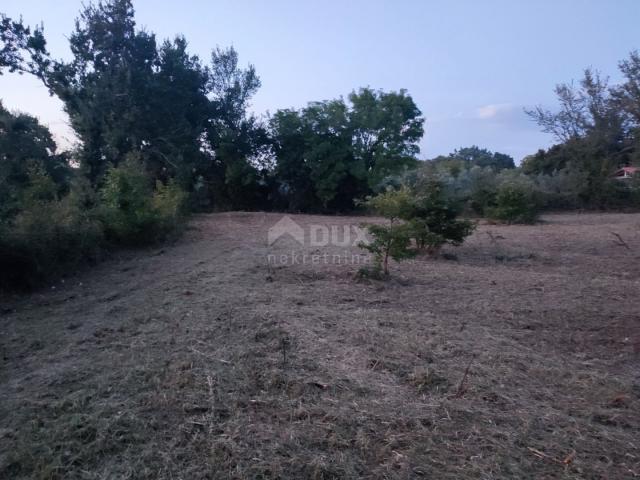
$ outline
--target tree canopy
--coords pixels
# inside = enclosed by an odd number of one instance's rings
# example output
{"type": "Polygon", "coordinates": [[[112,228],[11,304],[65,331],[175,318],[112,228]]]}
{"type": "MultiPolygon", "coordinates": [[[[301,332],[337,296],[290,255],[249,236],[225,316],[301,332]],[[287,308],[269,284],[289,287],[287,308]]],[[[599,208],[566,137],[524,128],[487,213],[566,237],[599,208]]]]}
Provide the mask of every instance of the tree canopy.
{"type": "Polygon", "coordinates": [[[350,94],[347,101],[341,99],[312,103],[300,110],[280,110],[273,115],[270,122],[270,128],[273,141],[276,165],[276,176],[281,183],[281,191],[293,209],[314,209],[347,210],[353,207],[353,200],[367,195],[386,177],[416,165],[416,156],[419,151],[418,142],[423,134],[423,119],[420,111],[406,91],[386,92],[363,88],[350,94]]]}
{"type": "Polygon", "coordinates": [[[492,152],[486,149],[475,146],[467,147],[458,149],[446,156],[439,156],[429,161],[429,163],[437,168],[449,170],[452,174],[456,175],[463,170],[473,168],[471,167],[491,168],[495,173],[505,169],[511,169],[515,168],[514,159],[509,155],[498,152],[492,152]]]}
{"type": "Polygon", "coordinates": [[[248,102],[260,84],[253,65],[244,70],[238,66],[238,53],[233,49],[214,49],[210,65],[205,65],[200,58],[189,53],[187,40],[181,36],[159,43],[154,34],[136,27],[133,3],[129,0],[111,0],[84,7],[69,38],[73,59],[67,62],[53,59],[48,51],[43,28],[31,29],[20,22],[3,17],[0,26],[0,68],[36,75],[62,103],[80,143],[78,160],[84,173],[94,185],[99,185],[109,165],[116,166],[134,151],[141,158],[150,177],[164,181],[175,176],[186,189],[193,190],[196,178],[201,178],[208,200],[224,203],[234,190],[234,176],[254,174],[250,161],[265,144],[264,130],[253,116],[247,115],[248,102]],[[213,192],[214,187],[220,187],[222,191],[213,192]]]}
{"type": "Polygon", "coordinates": [[[48,129],[39,123],[35,117],[22,113],[14,113],[6,110],[0,101],[0,222],[17,211],[21,200],[20,195],[29,183],[30,175],[36,172],[47,175],[52,181],[55,188],[54,193],[64,193],[68,188],[72,172],[65,154],[57,153],[56,145],[48,129]]]}
{"type": "Polygon", "coordinates": [[[250,100],[260,87],[260,80],[253,66],[241,67],[236,49],[213,48],[209,65],[189,53],[187,40],[181,36],[159,43],[154,33],[137,28],[132,0],[112,0],[84,7],[68,40],[74,57],[68,62],[54,59],[48,51],[43,28],[32,28],[3,16],[0,26],[0,68],[36,75],[62,101],[80,145],[76,158],[83,172],[94,186],[100,186],[109,166],[117,166],[133,152],[140,158],[151,178],[163,181],[174,178],[191,193],[196,206],[207,208],[256,208],[267,203],[284,208],[316,210],[345,210],[353,207],[353,199],[368,195],[385,177],[415,165],[424,122],[419,109],[406,91],[386,92],[365,88],[353,92],[345,99],[311,103],[303,109],[277,111],[266,124],[249,111],[250,100]]]}

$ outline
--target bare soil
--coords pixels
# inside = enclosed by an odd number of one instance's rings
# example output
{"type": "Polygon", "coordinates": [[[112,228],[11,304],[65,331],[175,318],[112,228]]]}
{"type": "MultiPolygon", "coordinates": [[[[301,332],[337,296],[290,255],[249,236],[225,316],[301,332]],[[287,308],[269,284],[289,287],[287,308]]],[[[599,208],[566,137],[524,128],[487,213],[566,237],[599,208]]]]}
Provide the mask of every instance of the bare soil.
{"type": "MultiPolygon", "coordinates": [[[[390,281],[357,279],[358,265],[317,264],[269,265],[267,254],[362,252],[354,247],[302,247],[287,237],[268,247],[267,230],[283,216],[277,214],[233,213],[195,217],[185,236],[174,245],[142,251],[121,253],[90,270],[35,294],[0,299],[0,478],[12,479],[376,478],[489,479],[632,479],[640,476],[640,214],[577,214],[548,216],[537,226],[496,226],[483,223],[463,247],[445,249],[445,258],[418,258],[393,266],[390,281]]],[[[292,215],[300,225],[357,226],[363,218],[292,215]]]]}

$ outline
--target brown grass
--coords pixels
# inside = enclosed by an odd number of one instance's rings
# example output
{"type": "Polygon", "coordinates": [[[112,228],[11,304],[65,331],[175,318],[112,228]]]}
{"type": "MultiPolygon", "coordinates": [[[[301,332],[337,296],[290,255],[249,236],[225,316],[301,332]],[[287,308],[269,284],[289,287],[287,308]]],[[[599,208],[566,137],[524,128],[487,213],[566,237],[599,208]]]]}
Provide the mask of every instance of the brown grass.
{"type": "MultiPolygon", "coordinates": [[[[355,280],[356,266],[318,265],[268,266],[267,253],[290,253],[297,246],[284,238],[273,247],[266,246],[266,230],[280,218],[279,214],[214,214],[197,218],[185,238],[173,246],[146,252],[125,253],[48,291],[24,297],[4,297],[0,306],[0,478],[22,479],[374,478],[495,479],[623,479],[640,477],[640,215],[555,215],[536,227],[482,225],[463,247],[446,249],[447,259],[418,258],[393,267],[391,281],[355,280]]],[[[300,224],[358,225],[362,218],[294,216],[300,224]]],[[[311,246],[306,251],[323,253],[327,249],[311,246]]]]}

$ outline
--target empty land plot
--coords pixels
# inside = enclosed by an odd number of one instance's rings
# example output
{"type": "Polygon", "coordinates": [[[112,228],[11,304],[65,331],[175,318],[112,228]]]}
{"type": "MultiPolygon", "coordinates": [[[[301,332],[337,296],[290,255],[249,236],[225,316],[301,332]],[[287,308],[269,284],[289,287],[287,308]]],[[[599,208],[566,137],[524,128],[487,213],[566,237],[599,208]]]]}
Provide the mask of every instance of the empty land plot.
{"type": "MultiPolygon", "coordinates": [[[[549,214],[539,226],[480,226],[463,247],[444,249],[448,259],[417,258],[392,267],[392,278],[386,282],[356,279],[357,265],[333,261],[269,263],[269,255],[357,255],[362,252],[354,246],[302,246],[286,235],[269,247],[266,233],[283,215],[256,213],[232,213],[195,216],[187,233],[176,245],[144,251],[126,252],[45,291],[2,299],[0,322],[0,478],[185,478],[388,478],[487,479],[510,478],[619,479],[640,477],[640,214],[549,214]]],[[[305,231],[315,224],[338,230],[363,222],[363,217],[290,216],[305,231]]]]}

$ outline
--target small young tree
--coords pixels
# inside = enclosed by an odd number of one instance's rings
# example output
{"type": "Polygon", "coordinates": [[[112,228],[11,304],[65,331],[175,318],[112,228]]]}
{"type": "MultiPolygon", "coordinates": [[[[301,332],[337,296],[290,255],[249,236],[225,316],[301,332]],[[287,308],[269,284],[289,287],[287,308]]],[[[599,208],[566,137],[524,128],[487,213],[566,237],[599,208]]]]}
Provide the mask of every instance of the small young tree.
{"type": "Polygon", "coordinates": [[[389,258],[399,261],[414,256],[422,250],[434,255],[445,244],[459,245],[473,232],[474,226],[470,221],[457,219],[458,211],[446,197],[440,183],[433,181],[417,195],[406,187],[396,191],[388,191],[370,199],[366,204],[389,221],[386,225],[369,225],[368,230],[374,240],[369,244],[360,246],[374,254],[376,268],[387,275],[389,258]]]}
{"type": "Polygon", "coordinates": [[[410,234],[414,240],[418,250],[425,251],[431,255],[437,254],[442,246],[448,243],[455,246],[461,245],[466,237],[474,231],[474,224],[470,221],[457,219],[459,212],[455,205],[447,199],[441,184],[435,180],[429,182],[422,191],[422,194],[411,198],[410,207],[402,212],[409,228],[410,234]]]}
{"type": "Polygon", "coordinates": [[[411,203],[412,197],[409,189],[404,188],[397,191],[388,191],[368,200],[366,204],[377,213],[386,219],[387,223],[383,225],[375,224],[368,224],[367,228],[373,239],[369,244],[361,242],[359,246],[367,250],[373,254],[376,273],[383,272],[385,276],[389,274],[388,264],[390,258],[397,261],[412,257],[416,252],[411,247],[411,237],[409,225],[401,221],[411,209],[411,203]]]}

